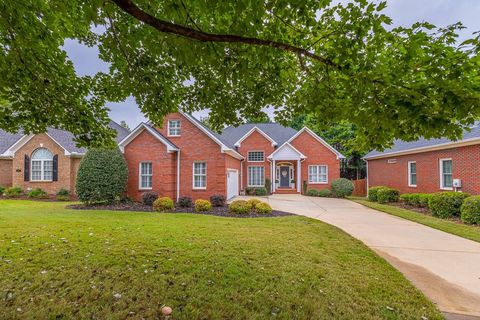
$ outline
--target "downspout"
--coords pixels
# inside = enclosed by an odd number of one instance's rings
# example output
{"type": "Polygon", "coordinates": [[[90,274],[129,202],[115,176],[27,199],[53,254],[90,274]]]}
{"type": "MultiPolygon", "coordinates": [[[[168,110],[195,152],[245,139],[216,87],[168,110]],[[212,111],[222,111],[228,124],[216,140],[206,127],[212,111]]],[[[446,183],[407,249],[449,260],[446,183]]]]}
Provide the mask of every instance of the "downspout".
{"type": "Polygon", "coordinates": [[[177,183],[176,190],[177,188],[176,197],[178,203],[180,196],[180,150],[178,150],[177,153],[177,183]]]}
{"type": "Polygon", "coordinates": [[[245,159],[241,159],[240,162],[240,191],[244,190],[243,189],[243,166],[245,159]]]}
{"type": "Polygon", "coordinates": [[[368,198],[369,186],[369,177],[368,162],[366,159],[362,159],[366,164],[366,182],[367,196],[368,198]]]}

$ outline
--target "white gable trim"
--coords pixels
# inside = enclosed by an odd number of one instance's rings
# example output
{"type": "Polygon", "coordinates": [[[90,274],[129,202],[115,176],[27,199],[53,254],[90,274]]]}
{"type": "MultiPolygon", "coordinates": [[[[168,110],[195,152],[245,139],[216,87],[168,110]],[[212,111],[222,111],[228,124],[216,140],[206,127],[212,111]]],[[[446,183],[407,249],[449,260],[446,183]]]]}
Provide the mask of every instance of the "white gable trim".
{"type": "Polygon", "coordinates": [[[242,137],[234,144],[236,147],[240,147],[241,146],[241,142],[243,141],[254,132],[256,131],[259,133],[268,140],[270,141],[272,146],[277,146],[277,142],[260,129],[256,126],[255,126],[242,137]]]}
{"type": "Polygon", "coordinates": [[[341,153],[334,148],[323,139],[310,129],[308,127],[304,127],[293,136],[286,142],[291,142],[298,137],[301,133],[306,132],[308,133],[318,141],[321,143],[337,156],[337,159],[342,159],[346,157],[341,154],[341,153]]]}
{"type": "Polygon", "coordinates": [[[175,147],[165,138],[160,134],[154,130],[144,123],[142,122],[128,135],[121,141],[118,144],[121,151],[124,152],[124,149],[126,145],[127,145],[136,138],[139,134],[145,130],[155,137],[156,138],[166,146],[169,153],[171,152],[178,151],[179,149],[175,147]]]}
{"type": "MultiPolygon", "coordinates": [[[[13,157],[17,151],[21,148],[27,143],[34,137],[38,134],[28,134],[30,135],[25,135],[18,140],[9,148],[2,154],[0,156],[5,157],[13,157]]],[[[51,140],[64,150],[64,154],[67,156],[71,155],[71,153],[50,135],[47,133],[45,133],[51,140]]]]}
{"type": "Polygon", "coordinates": [[[221,147],[221,151],[222,153],[226,153],[235,158],[240,160],[244,159],[244,157],[236,151],[232,149],[227,146],[208,130],[200,124],[190,115],[181,111],[182,110],[178,110],[178,112],[203,132],[211,139],[215,142],[221,147]]]}
{"type": "MultiPolygon", "coordinates": [[[[300,159],[304,159],[308,158],[304,155],[297,149],[287,141],[288,142],[286,142],[266,158],[270,159],[274,159],[275,158],[275,155],[281,151],[284,148],[288,146],[289,147],[298,154],[300,159]]],[[[275,159],[276,160],[296,160],[294,159],[275,159]]]]}

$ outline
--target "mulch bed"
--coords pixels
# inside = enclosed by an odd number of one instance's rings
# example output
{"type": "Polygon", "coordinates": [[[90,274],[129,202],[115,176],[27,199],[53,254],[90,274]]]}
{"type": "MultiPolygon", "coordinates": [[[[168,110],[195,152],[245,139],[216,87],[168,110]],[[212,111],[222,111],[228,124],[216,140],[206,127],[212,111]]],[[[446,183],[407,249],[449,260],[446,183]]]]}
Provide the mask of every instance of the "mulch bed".
{"type": "Polygon", "coordinates": [[[417,212],[423,214],[427,215],[431,215],[431,213],[428,208],[424,208],[412,206],[404,203],[402,202],[397,202],[393,203],[388,203],[389,205],[406,209],[417,212]]]}
{"type": "MultiPolygon", "coordinates": [[[[253,213],[245,215],[229,213],[227,205],[222,207],[212,207],[212,210],[207,212],[196,212],[194,208],[192,207],[189,208],[177,207],[173,210],[167,212],[170,213],[188,213],[204,215],[211,215],[224,217],[247,218],[256,218],[273,217],[290,216],[294,214],[286,212],[275,210],[273,210],[271,214],[259,214],[253,213]]],[[[132,202],[134,203],[122,203],[106,205],[94,205],[76,204],[67,206],[68,209],[83,210],[100,210],[123,211],[152,212],[154,212],[151,206],[145,205],[141,203],[132,202]]]]}

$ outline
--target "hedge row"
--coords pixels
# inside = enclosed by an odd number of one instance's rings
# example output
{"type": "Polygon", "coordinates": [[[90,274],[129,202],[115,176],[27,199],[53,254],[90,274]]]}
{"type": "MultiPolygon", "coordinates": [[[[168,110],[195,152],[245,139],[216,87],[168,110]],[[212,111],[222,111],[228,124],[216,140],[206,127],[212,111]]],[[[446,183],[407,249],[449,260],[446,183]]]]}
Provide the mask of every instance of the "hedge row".
{"type": "Polygon", "coordinates": [[[400,200],[406,204],[416,207],[429,209],[433,216],[445,219],[459,217],[466,224],[480,224],[480,196],[471,196],[467,193],[459,192],[441,192],[430,194],[420,193],[402,194],[399,198],[398,190],[382,186],[369,188],[368,200],[382,203],[395,202],[400,200]]]}

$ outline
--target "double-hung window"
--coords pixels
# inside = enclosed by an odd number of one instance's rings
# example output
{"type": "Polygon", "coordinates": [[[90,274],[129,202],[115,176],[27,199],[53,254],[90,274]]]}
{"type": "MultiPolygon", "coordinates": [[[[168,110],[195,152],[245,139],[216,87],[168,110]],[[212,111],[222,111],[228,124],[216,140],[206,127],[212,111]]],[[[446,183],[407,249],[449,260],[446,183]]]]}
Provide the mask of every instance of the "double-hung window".
{"type": "Polygon", "coordinates": [[[168,136],[180,136],[181,132],[181,124],[180,120],[169,120],[168,123],[168,136]]]}
{"type": "Polygon", "coordinates": [[[153,189],[152,188],[152,183],[153,171],[152,162],[142,162],[140,163],[139,172],[139,188],[145,190],[153,189]]]}
{"type": "Polygon", "coordinates": [[[408,186],[411,187],[416,187],[417,185],[417,177],[416,162],[414,161],[409,161],[408,164],[408,186]]]}
{"type": "Polygon", "coordinates": [[[328,183],[328,170],[327,165],[309,165],[308,168],[308,179],[309,183],[316,184],[324,184],[328,183]]]}
{"type": "Polygon", "coordinates": [[[39,148],[33,152],[32,156],[31,167],[31,181],[53,181],[53,155],[48,149],[44,148],[39,148]]]}
{"type": "Polygon", "coordinates": [[[264,152],[262,151],[249,151],[248,154],[248,161],[251,162],[263,162],[264,160],[264,152]]]}
{"type": "Polygon", "coordinates": [[[440,159],[440,187],[441,189],[450,190],[453,188],[453,177],[452,164],[452,160],[450,159],[440,159]]]}
{"type": "Polygon", "coordinates": [[[265,184],[264,167],[262,166],[249,166],[248,169],[248,186],[251,187],[263,187],[265,184]]]}
{"type": "Polygon", "coordinates": [[[206,162],[194,162],[193,165],[193,188],[196,189],[206,189],[207,181],[207,167],[206,162]]]}

